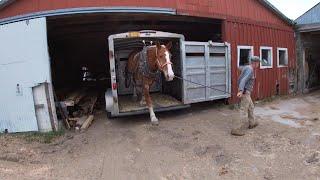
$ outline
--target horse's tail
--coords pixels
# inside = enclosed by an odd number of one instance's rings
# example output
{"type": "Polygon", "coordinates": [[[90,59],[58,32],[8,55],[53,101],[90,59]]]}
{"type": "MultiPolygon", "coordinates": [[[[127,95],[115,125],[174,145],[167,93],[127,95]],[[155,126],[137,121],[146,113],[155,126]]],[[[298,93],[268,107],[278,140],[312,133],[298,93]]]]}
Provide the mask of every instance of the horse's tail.
{"type": "Polygon", "coordinates": [[[129,64],[128,62],[125,68],[125,87],[128,88],[129,88],[129,87],[131,84],[131,76],[129,74],[128,68],[129,64]]]}

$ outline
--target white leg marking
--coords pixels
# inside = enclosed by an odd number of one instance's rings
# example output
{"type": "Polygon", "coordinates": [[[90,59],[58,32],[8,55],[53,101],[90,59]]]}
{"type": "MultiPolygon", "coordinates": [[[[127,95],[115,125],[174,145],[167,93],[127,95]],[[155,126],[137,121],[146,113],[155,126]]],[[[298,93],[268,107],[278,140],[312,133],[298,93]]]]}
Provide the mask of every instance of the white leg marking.
{"type": "Polygon", "coordinates": [[[134,85],[133,90],[133,96],[137,96],[136,87],[134,85]]]}
{"type": "Polygon", "coordinates": [[[134,101],[138,101],[137,91],[135,85],[133,88],[133,94],[132,98],[134,101]]]}
{"type": "Polygon", "coordinates": [[[145,96],[143,94],[140,102],[141,107],[142,106],[146,105],[145,96]]]}
{"type": "Polygon", "coordinates": [[[153,124],[157,125],[158,124],[158,120],[154,112],[153,107],[149,107],[150,117],[152,125],[153,124]]]}

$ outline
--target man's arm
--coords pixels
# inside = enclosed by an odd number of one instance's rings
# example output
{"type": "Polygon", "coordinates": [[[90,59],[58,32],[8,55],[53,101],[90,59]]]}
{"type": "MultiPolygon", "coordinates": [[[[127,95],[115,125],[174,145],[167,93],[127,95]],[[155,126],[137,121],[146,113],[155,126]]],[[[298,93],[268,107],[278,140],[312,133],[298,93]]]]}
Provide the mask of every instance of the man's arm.
{"type": "Polygon", "coordinates": [[[237,96],[240,97],[241,97],[244,91],[246,83],[250,78],[250,71],[246,69],[245,68],[242,72],[242,74],[243,75],[239,76],[243,78],[239,79],[239,85],[238,90],[239,88],[237,96]]]}

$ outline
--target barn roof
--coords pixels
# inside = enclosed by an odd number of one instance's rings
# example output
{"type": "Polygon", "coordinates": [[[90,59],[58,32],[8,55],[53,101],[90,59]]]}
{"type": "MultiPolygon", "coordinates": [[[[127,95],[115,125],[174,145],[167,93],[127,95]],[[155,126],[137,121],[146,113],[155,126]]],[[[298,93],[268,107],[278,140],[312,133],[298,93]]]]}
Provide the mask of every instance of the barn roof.
{"type": "Polygon", "coordinates": [[[14,2],[16,0],[0,0],[0,9],[1,9],[10,4],[14,2]]]}
{"type": "MultiPolygon", "coordinates": [[[[280,18],[289,24],[292,25],[294,24],[294,21],[293,21],[287,17],[279,10],[267,0],[257,0],[261,3],[268,9],[274,13],[280,18]]],[[[16,0],[0,0],[0,10],[10,4],[14,2],[16,0]]]]}
{"type": "Polygon", "coordinates": [[[320,3],[317,4],[305,13],[295,20],[295,22],[299,25],[305,24],[309,24],[320,23],[320,3]]]}

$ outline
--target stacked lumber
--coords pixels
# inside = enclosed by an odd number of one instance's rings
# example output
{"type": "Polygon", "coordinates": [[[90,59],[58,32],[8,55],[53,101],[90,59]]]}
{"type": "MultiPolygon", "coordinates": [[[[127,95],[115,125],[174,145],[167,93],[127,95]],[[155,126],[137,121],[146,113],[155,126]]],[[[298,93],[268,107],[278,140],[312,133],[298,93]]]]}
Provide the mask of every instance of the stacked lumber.
{"type": "Polygon", "coordinates": [[[66,106],[74,106],[80,102],[86,95],[86,91],[88,91],[84,88],[78,91],[75,91],[68,95],[68,96],[64,102],[66,106]]]}
{"type": "Polygon", "coordinates": [[[89,92],[85,89],[81,89],[76,91],[75,91],[68,94],[64,101],[61,102],[62,106],[62,107],[66,108],[60,111],[62,112],[68,112],[63,114],[63,119],[66,119],[66,124],[68,129],[72,128],[77,129],[85,130],[86,129],[91,125],[94,119],[94,110],[98,99],[98,95],[97,93],[89,92]]]}
{"type": "Polygon", "coordinates": [[[81,130],[85,130],[86,129],[90,126],[94,119],[94,115],[89,115],[87,119],[85,121],[81,126],[81,130]]]}

